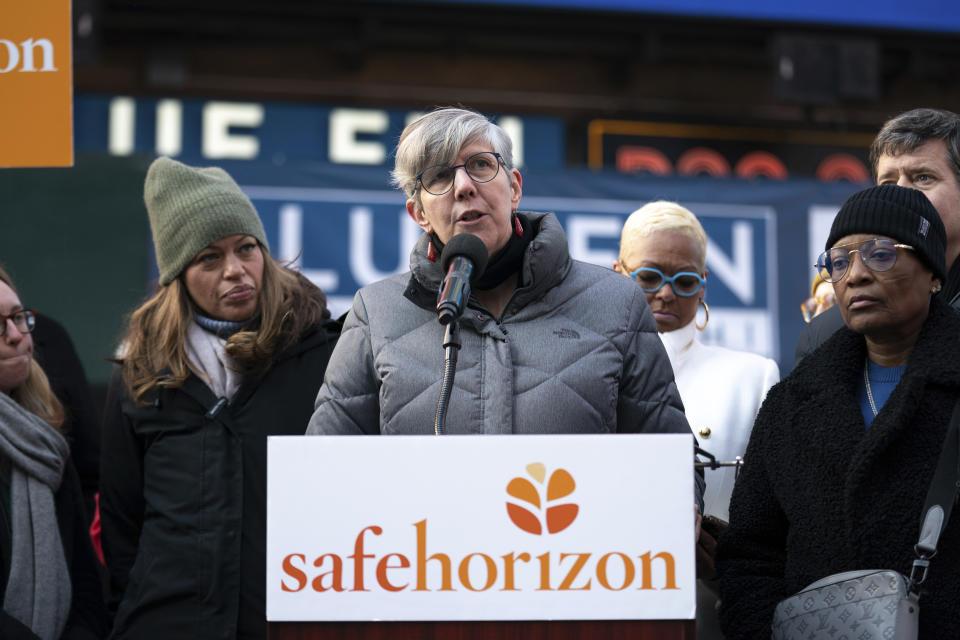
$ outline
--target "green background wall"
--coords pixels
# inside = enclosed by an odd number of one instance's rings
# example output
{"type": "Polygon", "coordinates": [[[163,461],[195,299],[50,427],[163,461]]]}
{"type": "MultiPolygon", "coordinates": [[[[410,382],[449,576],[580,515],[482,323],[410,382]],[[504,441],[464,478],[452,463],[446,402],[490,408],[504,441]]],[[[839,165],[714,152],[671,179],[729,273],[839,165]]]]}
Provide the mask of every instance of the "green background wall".
{"type": "Polygon", "coordinates": [[[74,341],[91,385],[102,389],[109,379],[111,366],[106,360],[116,347],[125,316],[146,294],[150,251],[148,223],[142,197],[143,180],[151,157],[116,158],[105,155],[78,155],[74,167],[59,169],[0,169],[0,262],[13,277],[24,305],[52,317],[65,326],[74,341]]]}

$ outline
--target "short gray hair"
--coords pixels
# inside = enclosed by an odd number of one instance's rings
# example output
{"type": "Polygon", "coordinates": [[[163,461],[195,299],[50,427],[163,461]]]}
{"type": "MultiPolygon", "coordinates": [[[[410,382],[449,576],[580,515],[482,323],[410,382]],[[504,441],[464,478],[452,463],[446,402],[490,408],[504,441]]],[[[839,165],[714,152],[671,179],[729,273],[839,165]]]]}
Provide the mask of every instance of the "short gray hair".
{"type": "Polygon", "coordinates": [[[427,167],[436,164],[451,164],[465,146],[480,141],[490,144],[493,151],[499,153],[507,170],[513,169],[512,142],[503,129],[478,112],[464,108],[443,107],[424,115],[407,125],[400,137],[395,156],[395,166],[391,174],[391,183],[416,201],[417,207],[421,206],[417,175],[427,167]]]}
{"type": "Polygon", "coordinates": [[[948,160],[960,186],[960,116],[950,111],[928,108],[918,108],[901,114],[887,121],[877,135],[870,147],[870,162],[875,178],[880,157],[884,155],[897,156],[904,153],[909,153],[930,141],[938,139],[943,140],[947,149],[948,160]]]}

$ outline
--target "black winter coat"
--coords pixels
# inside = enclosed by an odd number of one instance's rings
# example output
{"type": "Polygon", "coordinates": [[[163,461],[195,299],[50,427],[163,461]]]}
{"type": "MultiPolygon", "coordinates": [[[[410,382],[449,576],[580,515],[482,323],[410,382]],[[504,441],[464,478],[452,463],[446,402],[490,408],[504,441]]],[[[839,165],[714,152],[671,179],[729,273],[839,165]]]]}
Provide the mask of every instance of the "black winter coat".
{"type": "Polygon", "coordinates": [[[76,349],[65,327],[41,312],[37,317],[35,328],[31,335],[34,343],[34,356],[42,367],[56,396],[64,406],[65,420],[62,429],[70,445],[71,458],[79,476],[89,525],[95,509],[94,495],[99,489],[100,443],[101,420],[76,349]]]}
{"type": "Polygon", "coordinates": [[[267,435],[303,435],[335,341],[335,322],[309,332],[298,345],[281,355],[265,375],[244,381],[229,404],[219,401],[207,385],[193,374],[180,388],[160,390],[152,407],[135,407],[115,373],[113,390],[120,393],[108,402],[103,435],[100,501],[104,550],[111,578],[111,604],[117,607],[113,637],[140,640],[156,639],[204,640],[265,637],[266,444],[267,435]]]}
{"type": "MultiPolygon", "coordinates": [[[[898,385],[867,431],[857,400],[857,388],[863,379],[866,350],[864,338],[845,327],[800,363],[788,377],[769,392],[757,418],[745,456],[745,467],[732,496],[729,530],[719,541],[716,563],[721,576],[721,624],[729,640],[770,638],[773,610],[779,600],[828,575],[846,570],[893,569],[909,575],[920,528],[921,513],[954,406],[960,396],[960,317],[945,304],[935,301],[898,385]]],[[[960,597],[960,512],[958,508],[943,533],[920,600],[920,637],[925,639],[960,638],[960,618],[955,614],[960,597]]]]}

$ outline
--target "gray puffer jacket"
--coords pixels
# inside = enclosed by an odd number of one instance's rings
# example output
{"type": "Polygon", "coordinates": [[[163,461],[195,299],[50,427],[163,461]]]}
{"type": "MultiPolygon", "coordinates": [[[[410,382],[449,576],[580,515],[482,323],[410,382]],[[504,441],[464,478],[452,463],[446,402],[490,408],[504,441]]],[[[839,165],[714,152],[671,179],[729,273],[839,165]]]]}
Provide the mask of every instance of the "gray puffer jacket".
{"type": "MultiPolygon", "coordinates": [[[[526,213],[535,234],[524,256],[521,284],[508,303],[501,318],[495,318],[472,297],[461,320],[461,350],[446,423],[448,433],[489,434],[599,433],[603,432],[690,433],[669,362],[643,292],[633,281],[611,270],[571,260],[564,231],[553,214],[526,213]]],[[[439,263],[426,259],[427,235],[422,236],[411,254],[411,271],[364,287],[357,293],[319,392],[307,434],[432,434],[444,358],[444,327],[437,322],[436,293],[444,275],[439,263]]]]}

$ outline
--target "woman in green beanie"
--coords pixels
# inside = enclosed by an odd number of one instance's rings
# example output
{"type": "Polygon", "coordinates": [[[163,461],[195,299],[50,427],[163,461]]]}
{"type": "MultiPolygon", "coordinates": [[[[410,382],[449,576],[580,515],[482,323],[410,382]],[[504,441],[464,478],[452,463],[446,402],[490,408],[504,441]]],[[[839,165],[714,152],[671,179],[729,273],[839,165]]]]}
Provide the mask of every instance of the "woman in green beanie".
{"type": "Polygon", "coordinates": [[[228,174],[218,168],[192,168],[165,157],[152,163],[145,181],[145,197],[160,274],[158,291],[133,312],[121,348],[120,364],[112,382],[103,434],[100,502],[104,550],[111,578],[111,606],[116,609],[113,638],[235,639],[265,637],[265,540],[266,440],[268,435],[302,434],[336,339],[336,324],[330,321],[324,294],[301,275],[278,264],[269,254],[265,233],[252,203],[228,174]]]}

